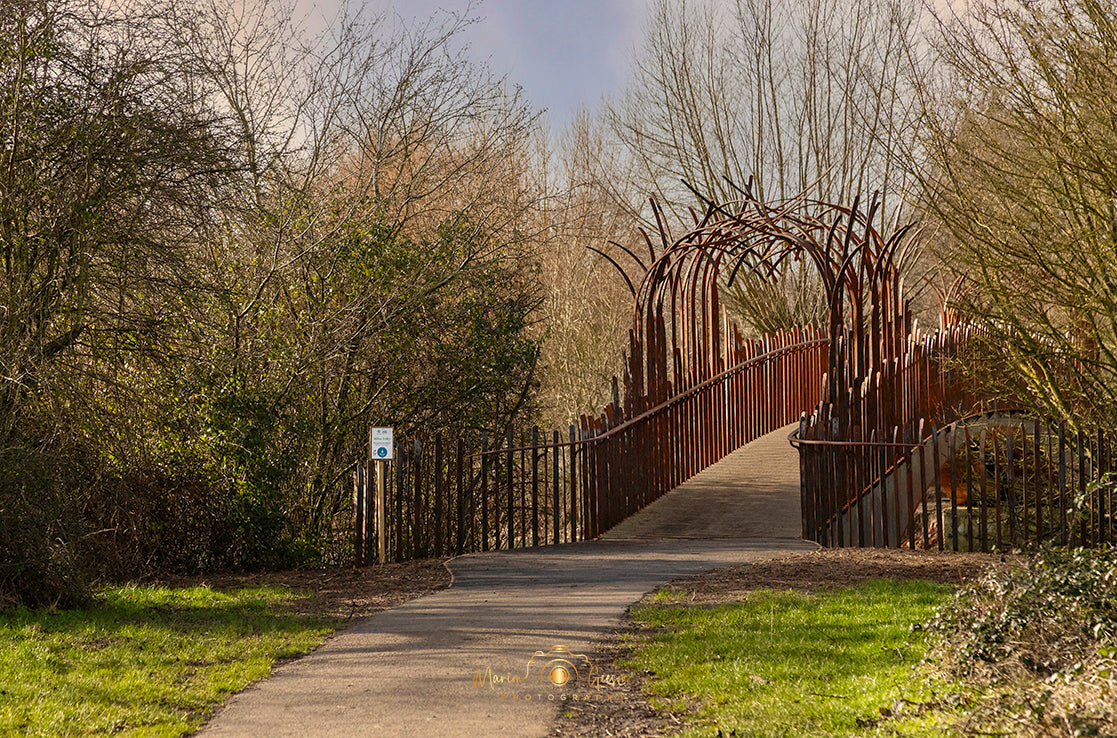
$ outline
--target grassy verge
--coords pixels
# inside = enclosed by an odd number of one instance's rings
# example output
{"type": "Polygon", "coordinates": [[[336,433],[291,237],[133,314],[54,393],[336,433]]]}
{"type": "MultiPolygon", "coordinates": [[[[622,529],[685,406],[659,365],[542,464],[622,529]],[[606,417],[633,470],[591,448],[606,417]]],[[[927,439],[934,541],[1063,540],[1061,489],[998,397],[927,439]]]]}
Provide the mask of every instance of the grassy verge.
{"type": "Polygon", "coordinates": [[[22,610],[0,616],[0,735],[129,734],[151,736],[178,736],[198,728],[212,709],[230,694],[267,675],[276,660],[307,653],[333,631],[339,621],[289,614],[284,607],[300,595],[278,587],[248,588],[222,594],[203,587],[179,589],[128,587],[104,591],[90,610],[39,613],[22,610]]]}
{"type": "Polygon", "coordinates": [[[949,586],[918,581],[874,581],[856,587],[813,593],[762,590],[749,593],[745,601],[714,607],[697,607],[674,601],[674,592],[661,592],[651,603],[634,608],[633,618],[647,636],[628,666],[654,673],[650,684],[654,695],[672,707],[693,706],[693,720],[683,735],[693,736],[717,734],[743,736],[849,736],[876,732],[871,718],[901,699],[921,699],[912,671],[924,654],[923,640],[910,627],[925,620],[954,590],[949,586]]]}

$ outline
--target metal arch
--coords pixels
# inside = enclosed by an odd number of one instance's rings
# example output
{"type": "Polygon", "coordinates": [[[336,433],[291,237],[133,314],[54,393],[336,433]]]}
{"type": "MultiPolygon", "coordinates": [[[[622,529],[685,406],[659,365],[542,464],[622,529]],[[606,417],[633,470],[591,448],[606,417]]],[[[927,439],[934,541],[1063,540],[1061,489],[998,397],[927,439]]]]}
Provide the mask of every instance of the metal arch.
{"type": "Polygon", "coordinates": [[[765,202],[753,195],[751,182],[742,187],[730,183],[741,199],[718,204],[689,186],[706,208],[701,218],[694,212],[695,228],[673,239],[660,206],[652,199],[658,239],[642,230],[650,261],[646,264],[628,249],[623,249],[643,273],[624,275],[635,298],[625,372],[626,408],[645,408],[683,391],[726,368],[726,345],[732,333],[721,325],[720,287],[744,275],[772,281],[784,275],[792,261],[814,270],[825,290],[829,314],[828,329],[831,341],[828,371],[828,401],[839,403],[859,378],[899,361],[910,319],[907,301],[903,298],[901,273],[896,260],[913,225],[904,225],[885,237],[872,225],[880,210],[879,194],[874,194],[866,211],[857,199],[849,206],[819,201],[804,192],[780,202],[765,202]]]}

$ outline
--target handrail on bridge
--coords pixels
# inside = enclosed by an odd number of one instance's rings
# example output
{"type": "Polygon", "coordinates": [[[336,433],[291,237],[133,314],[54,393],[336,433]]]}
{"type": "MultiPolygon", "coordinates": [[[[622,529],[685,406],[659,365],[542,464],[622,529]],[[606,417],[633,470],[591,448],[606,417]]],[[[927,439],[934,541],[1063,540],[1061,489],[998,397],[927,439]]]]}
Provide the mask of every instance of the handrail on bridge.
{"type": "MultiPolygon", "coordinates": [[[[555,444],[545,444],[548,446],[565,447],[603,440],[662,413],[695,395],[761,362],[788,353],[816,346],[821,346],[829,344],[828,338],[815,338],[776,348],[744,360],[710,378],[699,383],[639,414],[607,429],[599,435],[555,444]]],[[[476,458],[484,454],[506,452],[506,448],[470,453],[466,458],[476,458]]],[[[517,452],[533,450],[536,446],[523,446],[510,449],[517,452]]]]}
{"type": "Polygon", "coordinates": [[[1117,436],[1103,430],[1085,431],[1006,409],[984,410],[901,441],[817,439],[801,438],[797,430],[788,438],[800,449],[806,537],[828,546],[891,547],[961,551],[1033,550],[1045,545],[1095,545],[1117,541],[1117,488],[1108,476],[1117,473],[1117,436]]]}
{"type": "MultiPolygon", "coordinates": [[[[619,402],[598,419],[584,418],[578,439],[572,425],[570,440],[534,429],[528,442],[516,440],[510,426],[488,446],[489,434],[481,435],[480,451],[467,452],[463,438],[443,444],[441,436],[435,436],[432,453],[420,444],[399,449],[383,502],[388,520],[385,547],[388,560],[567,542],[594,538],[744,443],[790,422],[819,401],[829,341],[813,330],[781,333],[763,340],[738,344],[733,355],[745,357],[731,367],[686,388],[638,414],[609,426],[619,415],[619,402]]],[[[368,561],[376,547],[368,496],[370,472],[357,470],[355,544],[368,561]]],[[[639,407],[642,397],[628,406],[639,407]]]]}

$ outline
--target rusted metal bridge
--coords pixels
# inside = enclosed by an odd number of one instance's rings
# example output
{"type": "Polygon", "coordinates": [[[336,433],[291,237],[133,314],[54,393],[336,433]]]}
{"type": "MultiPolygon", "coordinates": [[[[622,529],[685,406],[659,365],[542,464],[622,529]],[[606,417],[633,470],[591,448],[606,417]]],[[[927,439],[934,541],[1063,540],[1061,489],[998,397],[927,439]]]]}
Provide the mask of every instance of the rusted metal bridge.
{"type": "Polygon", "coordinates": [[[977,550],[1077,541],[1091,543],[1112,540],[1111,500],[1098,481],[1115,463],[1105,436],[1090,439],[1034,421],[1005,426],[986,414],[981,429],[961,420],[996,408],[974,394],[957,373],[955,359],[966,351],[975,330],[959,323],[944,305],[936,331],[920,333],[903,293],[900,265],[910,246],[910,225],[883,236],[873,225],[879,214],[875,198],[866,208],[820,203],[804,195],[779,203],[763,203],[745,187],[737,203],[709,203],[688,233],[673,239],[658,207],[655,239],[645,234],[646,255],[622,248],[608,255],[633,293],[634,311],[623,378],[614,380],[614,400],[601,413],[563,431],[516,433],[511,427],[474,438],[414,440],[399,452],[386,488],[384,541],[376,539],[368,464],[359,464],[355,477],[354,546],[357,563],[371,562],[379,546],[388,561],[592,539],[749,441],[798,420],[791,442],[800,450],[802,537],[830,546],[877,546],[977,550]],[[758,339],[746,339],[721,305],[720,290],[737,279],[773,280],[795,269],[813,270],[827,295],[827,325],[803,326],[758,339]]]}

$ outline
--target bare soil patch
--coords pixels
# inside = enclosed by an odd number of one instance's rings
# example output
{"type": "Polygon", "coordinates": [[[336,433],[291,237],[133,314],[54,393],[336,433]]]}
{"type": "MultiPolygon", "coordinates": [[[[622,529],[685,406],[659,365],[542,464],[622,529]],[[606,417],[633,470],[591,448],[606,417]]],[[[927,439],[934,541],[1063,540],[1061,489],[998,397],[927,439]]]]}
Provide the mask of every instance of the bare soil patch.
{"type": "Polygon", "coordinates": [[[360,568],[343,567],[246,574],[228,574],[167,578],[152,583],[170,586],[204,585],[220,592],[254,586],[283,586],[310,595],[291,603],[291,610],[297,613],[347,619],[363,617],[445,588],[451,583],[451,576],[444,564],[445,559],[425,559],[360,568]]]}
{"type": "MultiPolygon", "coordinates": [[[[957,585],[976,577],[989,565],[1003,557],[984,554],[964,554],[866,549],[826,549],[760,562],[740,565],[674,580],[666,587],[686,592],[680,598],[681,603],[709,606],[734,602],[753,589],[788,589],[811,591],[854,585],[872,579],[917,579],[957,585]]],[[[605,673],[628,677],[617,681],[608,700],[573,703],[565,707],[551,736],[557,738],[604,736],[624,737],[673,735],[681,730],[683,713],[656,709],[649,704],[643,687],[651,674],[631,670],[617,664],[633,652],[632,640],[643,633],[629,618],[619,629],[604,640],[595,650],[594,662],[605,673]]]]}

